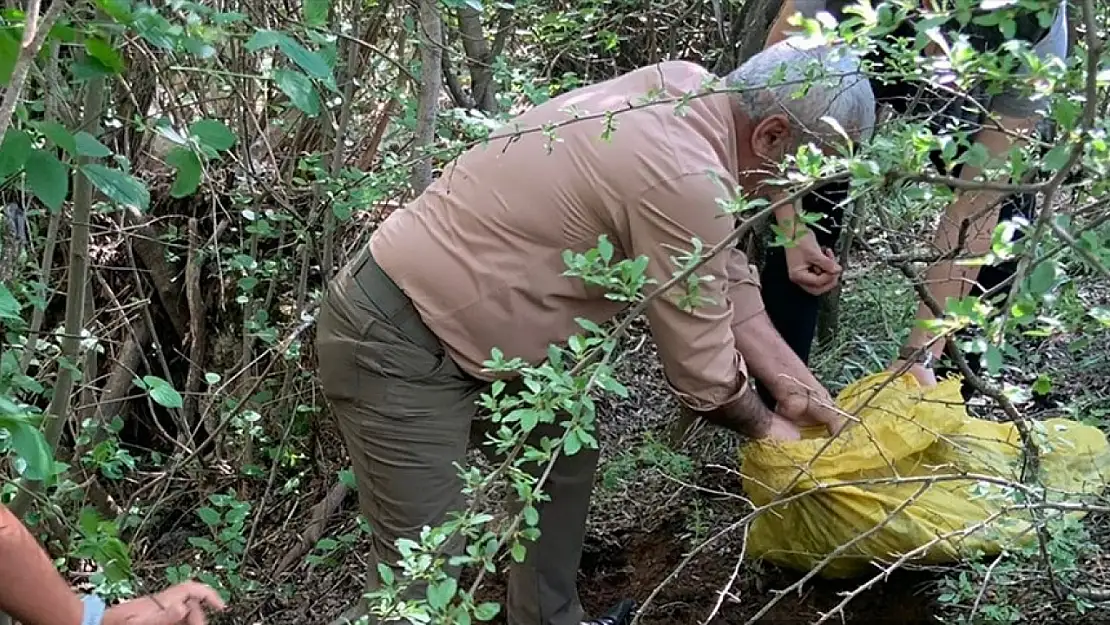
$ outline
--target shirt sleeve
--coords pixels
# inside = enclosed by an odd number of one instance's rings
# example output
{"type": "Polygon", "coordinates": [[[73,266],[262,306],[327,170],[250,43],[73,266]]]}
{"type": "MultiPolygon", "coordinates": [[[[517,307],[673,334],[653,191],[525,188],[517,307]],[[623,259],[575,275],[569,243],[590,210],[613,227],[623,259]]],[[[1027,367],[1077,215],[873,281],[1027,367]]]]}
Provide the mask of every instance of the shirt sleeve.
{"type": "MultiPolygon", "coordinates": [[[[646,311],[652,334],[657,344],[668,384],[682,402],[696,411],[708,411],[733,402],[747,389],[747,373],[742,358],[736,349],[731,327],[735,311],[730,292],[730,284],[747,283],[750,277],[745,260],[741,267],[734,253],[720,253],[699,268],[698,275],[709,279],[701,284],[699,294],[708,300],[688,311],[679,304],[686,287],[681,283],[672,290],[653,298],[646,311]]],[[[669,179],[648,189],[628,208],[629,228],[627,256],[634,258],[643,255],[649,259],[645,274],[657,282],[650,289],[657,289],[674,275],[678,268],[673,260],[692,249],[694,238],[700,239],[706,250],[723,240],[731,233],[734,220],[722,211],[716,200],[726,193],[707,173],[692,173],[669,179]]],[[[731,177],[717,174],[727,189],[732,187],[731,177]]]]}
{"type": "Polygon", "coordinates": [[[747,256],[737,248],[729,248],[726,268],[728,277],[727,296],[733,310],[731,325],[734,335],[739,326],[765,310],[758,271],[753,265],[749,264],[747,256]]]}

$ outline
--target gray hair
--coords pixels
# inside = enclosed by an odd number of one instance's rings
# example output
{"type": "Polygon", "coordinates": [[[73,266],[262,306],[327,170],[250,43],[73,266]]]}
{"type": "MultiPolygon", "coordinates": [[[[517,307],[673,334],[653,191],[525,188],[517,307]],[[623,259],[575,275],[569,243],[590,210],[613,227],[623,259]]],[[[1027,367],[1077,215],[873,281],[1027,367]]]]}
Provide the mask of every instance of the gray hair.
{"type": "Polygon", "coordinates": [[[859,57],[844,46],[829,46],[812,39],[795,36],[776,43],[755,55],[726,77],[725,86],[736,91],[736,98],[745,114],[755,121],[786,112],[794,124],[798,145],[809,139],[824,141],[841,136],[839,131],[822,118],[833,118],[854,141],[868,139],[875,125],[875,98],[869,81],[862,73],[859,57]]]}

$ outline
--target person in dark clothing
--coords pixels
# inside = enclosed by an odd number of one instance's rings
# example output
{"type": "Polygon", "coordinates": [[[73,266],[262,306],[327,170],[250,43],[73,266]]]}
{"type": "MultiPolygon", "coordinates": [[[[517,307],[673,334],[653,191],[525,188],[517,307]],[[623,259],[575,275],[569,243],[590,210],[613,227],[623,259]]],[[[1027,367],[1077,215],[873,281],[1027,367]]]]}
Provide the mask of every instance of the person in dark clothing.
{"type": "MultiPolygon", "coordinates": [[[[761,276],[767,313],[777,330],[802,360],[808,363],[817,324],[819,297],[836,286],[841,269],[830,253],[840,235],[845,202],[849,199],[847,182],[827,185],[803,198],[800,204],[804,212],[821,215],[820,221],[791,248],[769,246],[761,276]]],[[[955,100],[948,92],[926,89],[923,98],[921,82],[872,79],[877,105],[888,104],[899,114],[926,118],[936,133],[955,124],[974,133],[973,140],[983,145],[992,156],[1007,152],[1013,143],[1009,132],[1031,132],[1038,122],[1040,102],[1024,94],[1018,86],[993,96],[976,99],[998,122],[991,126],[983,113],[971,113],[966,100],[955,100]]],[[[950,204],[938,226],[934,244],[941,253],[955,248],[961,223],[983,213],[983,209],[993,202],[997,207],[971,224],[965,249],[974,255],[988,251],[995,224],[1021,216],[1031,220],[1036,202],[1033,194],[1017,194],[1002,198],[996,193],[965,193],[950,204]]],[[[1010,277],[1016,268],[1012,262],[977,269],[944,262],[935,264],[926,275],[932,296],[943,306],[948,298],[984,294],[1010,277]]],[[[1067,56],[1066,0],[1061,0],[1054,20],[1047,27],[1030,11],[1018,19],[1017,37],[1032,42],[1034,52],[1042,58],[1067,56]]],[[[889,370],[906,369],[925,384],[935,384],[936,377],[930,364],[943,353],[945,343],[916,326],[889,370]]],[[[786,0],[766,40],[769,46],[787,36],[789,18],[796,13],[812,18],[824,10],[840,21],[852,17],[843,10],[856,2],[841,0],[786,0]]],[[[954,24],[979,51],[996,50],[1004,41],[997,26],[960,26],[954,24]]],[[[940,174],[969,179],[979,174],[978,169],[958,165],[949,170],[937,150],[930,157],[940,174]]],[[[886,37],[913,39],[916,35],[913,22],[908,19],[886,37]]],[[[780,226],[791,232],[795,212],[790,207],[775,214],[780,226]]],[[[869,59],[881,74],[885,58],[877,51],[869,59]]],[[[932,319],[933,313],[922,302],[916,319],[932,319]]],[[[772,396],[759,384],[760,395],[773,407],[772,396]]],[[[971,369],[979,370],[979,359],[968,353],[971,369]]],[[[965,382],[965,398],[972,392],[965,382]]]]}

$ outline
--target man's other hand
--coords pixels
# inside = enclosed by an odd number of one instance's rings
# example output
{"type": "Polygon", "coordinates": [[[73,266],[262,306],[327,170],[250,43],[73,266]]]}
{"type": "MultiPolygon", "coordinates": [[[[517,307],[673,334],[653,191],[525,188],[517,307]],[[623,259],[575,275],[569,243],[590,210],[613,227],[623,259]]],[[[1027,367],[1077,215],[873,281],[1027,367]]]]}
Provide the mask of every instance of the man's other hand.
{"type": "Polygon", "coordinates": [[[138,598],[110,608],[106,611],[103,621],[104,625],[206,625],[207,621],[206,609],[222,611],[226,606],[216,591],[206,585],[194,581],[176,585],[156,594],[138,598]]]}
{"type": "Polygon", "coordinates": [[[846,425],[847,420],[836,407],[830,394],[822,387],[808,388],[800,384],[795,384],[793,389],[778,399],[776,412],[784,417],[794,424],[802,426],[813,425],[823,425],[828,429],[830,436],[835,436],[846,425]]]}
{"type": "Polygon", "coordinates": [[[775,414],[771,419],[769,426],[759,438],[786,441],[793,441],[801,439],[801,433],[797,426],[789,420],[779,415],[775,414]]]}
{"type": "Polygon", "coordinates": [[[831,290],[837,285],[842,269],[835,260],[833,252],[829,248],[822,249],[818,243],[814,234],[811,230],[798,239],[793,246],[784,249],[789,279],[813,296],[821,295],[831,290]]]}
{"type": "Polygon", "coordinates": [[[937,382],[935,374],[932,368],[919,363],[915,363],[907,367],[907,363],[902,360],[895,360],[887,370],[893,374],[899,375],[907,373],[912,374],[922,387],[929,387],[936,386],[937,382]]]}

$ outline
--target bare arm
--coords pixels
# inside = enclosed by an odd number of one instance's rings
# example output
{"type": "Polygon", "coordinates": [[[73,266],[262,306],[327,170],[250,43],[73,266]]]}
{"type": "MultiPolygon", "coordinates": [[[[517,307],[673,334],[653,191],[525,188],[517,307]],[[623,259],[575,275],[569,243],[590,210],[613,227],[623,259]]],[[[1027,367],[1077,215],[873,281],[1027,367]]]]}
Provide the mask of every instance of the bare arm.
{"type": "MultiPolygon", "coordinates": [[[[984,255],[990,248],[993,232],[999,217],[999,206],[985,210],[1003,197],[1003,193],[987,191],[969,191],[960,194],[954,202],[948,206],[938,225],[934,240],[937,251],[942,254],[950,252],[959,246],[959,236],[962,222],[969,221],[965,244],[965,251],[974,255],[984,255]]],[[[960,298],[967,295],[978,276],[979,267],[959,265],[952,261],[936,263],[926,273],[927,289],[943,307],[948,298],[960,298]]],[[[999,121],[1003,129],[983,128],[975,139],[986,148],[992,159],[1007,152],[1014,143],[1013,134],[1026,135],[1035,125],[1036,119],[1001,117],[999,121]]],[[[907,342],[908,347],[921,348],[935,338],[932,334],[916,324],[907,342]]],[[[960,178],[971,181],[982,173],[980,169],[964,165],[960,178]]],[[[934,319],[932,311],[922,302],[917,313],[917,320],[934,319]]],[[[937,357],[943,352],[945,341],[937,340],[928,348],[937,357]]]]}
{"type": "Polygon", "coordinates": [[[54,567],[46,553],[18,518],[5,507],[0,506],[0,608],[24,625],[80,625],[83,615],[83,606],[81,601],[54,567]]]}
{"type": "Polygon", "coordinates": [[[768,32],[765,43],[765,48],[773,45],[786,38],[786,31],[789,26],[788,19],[797,12],[795,6],[794,0],[784,0],[777,16],[775,20],[772,24],[768,32]]]}

